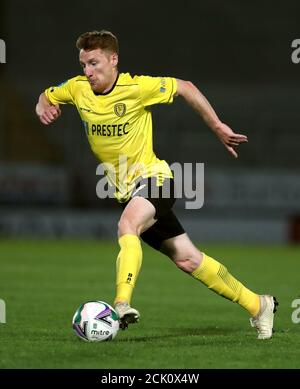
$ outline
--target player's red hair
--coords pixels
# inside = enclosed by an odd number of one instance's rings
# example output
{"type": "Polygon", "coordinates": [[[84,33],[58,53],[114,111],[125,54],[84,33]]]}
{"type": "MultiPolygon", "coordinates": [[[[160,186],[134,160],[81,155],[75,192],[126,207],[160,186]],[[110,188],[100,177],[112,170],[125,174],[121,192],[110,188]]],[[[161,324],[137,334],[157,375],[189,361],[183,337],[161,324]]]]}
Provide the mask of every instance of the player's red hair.
{"type": "Polygon", "coordinates": [[[105,30],[97,31],[86,32],[79,36],[76,42],[76,47],[80,50],[82,49],[88,51],[94,50],[99,48],[101,50],[119,54],[119,50],[117,37],[109,31],[105,30]]]}

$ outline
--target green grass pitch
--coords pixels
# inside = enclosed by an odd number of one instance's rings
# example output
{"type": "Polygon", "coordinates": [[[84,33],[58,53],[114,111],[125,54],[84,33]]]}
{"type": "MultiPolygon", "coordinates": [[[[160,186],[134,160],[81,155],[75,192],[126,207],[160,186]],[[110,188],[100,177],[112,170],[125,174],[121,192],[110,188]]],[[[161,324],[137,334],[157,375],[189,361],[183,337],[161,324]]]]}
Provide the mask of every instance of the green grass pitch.
{"type": "Polygon", "coordinates": [[[112,304],[114,295],[115,259],[119,250],[116,242],[74,241],[27,241],[2,239],[0,243],[0,298],[6,302],[6,324],[0,323],[0,368],[153,368],[300,368],[300,325],[292,322],[292,301],[300,296],[300,248],[276,246],[235,246],[203,245],[202,249],[223,263],[237,278],[255,292],[275,294],[280,304],[275,319],[275,333],[273,339],[266,341],[257,341],[255,330],[250,327],[247,311],[210,291],[200,283],[177,269],[166,257],[145,246],[142,270],[134,293],[133,304],[141,313],[141,321],[125,331],[120,331],[113,342],[87,343],[76,337],[71,327],[71,319],[78,306],[83,302],[99,298],[112,304]]]}

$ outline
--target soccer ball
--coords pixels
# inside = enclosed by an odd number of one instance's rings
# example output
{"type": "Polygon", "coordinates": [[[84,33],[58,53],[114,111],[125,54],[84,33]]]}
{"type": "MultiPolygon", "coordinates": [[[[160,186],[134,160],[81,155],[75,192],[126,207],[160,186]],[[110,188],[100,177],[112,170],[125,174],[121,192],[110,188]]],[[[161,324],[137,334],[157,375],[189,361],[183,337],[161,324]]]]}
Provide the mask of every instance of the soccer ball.
{"type": "Polygon", "coordinates": [[[119,323],[117,314],[113,308],[108,303],[101,301],[91,301],[80,305],[73,316],[72,323],[73,328],[77,336],[86,341],[96,342],[103,341],[108,341],[114,339],[119,329],[119,323]]]}

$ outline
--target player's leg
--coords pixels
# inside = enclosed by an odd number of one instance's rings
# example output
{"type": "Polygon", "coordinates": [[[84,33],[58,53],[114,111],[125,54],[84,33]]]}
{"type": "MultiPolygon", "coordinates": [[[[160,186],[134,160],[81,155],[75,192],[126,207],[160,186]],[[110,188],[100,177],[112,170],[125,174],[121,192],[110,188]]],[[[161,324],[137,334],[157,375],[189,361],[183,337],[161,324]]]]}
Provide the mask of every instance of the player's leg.
{"type": "Polygon", "coordinates": [[[162,242],[160,251],[168,256],[176,265],[180,269],[189,274],[196,279],[200,281],[213,291],[230,300],[237,303],[247,310],[252,318],[250,323],[257,328],[259,339],[269,339],[272,335],[274,312],[275,312],[277,303],[275,298],[271,296],[260,296],[247,288],[233,276],[229,272],[226,267],[219,262],[198,250],[191,241],[186,233],[170,238],[162,242]]]}
{"type": "Polygon", "coordinates": [[[190,274],[196,279],[201,281],[212,290],[232,301],[237,302],[241,305],[253,316],[257,315],[260,305],[259,296],[246,288],[237,280],[233,277],[223,265],[214,259],[203,253],[196,248],[186,233],[164,241],[161,250],[164,253],[175,263],[178,268],[190,274]]]}
{"type": "Polygon", "coordinates": [[[120,250],[116,263],[116,287],[115,308],[125,328],[128,323],[138,322],[139,316],[139,312],[130,306],[131,298],[139,273],[142,261],[142,250],[139,237],[142,232],[150,226],[155,223],[154,214],[155,216],[155,208],[147,199],[140,197],[134,197],[128,203],[121,216],[118,226],[118,231],[120,250]]]}
{"type": "Polygon", "coordinates": [[[201,281],[212,290],[232,301],[237,302],[247,310],[252,317],[258,313],[260,306],[259,296],[246,288],[228,272],[228,270],[219,262],[198,250],[189,238],[178,220],[171,210],[166,215],[159,219],[151,228],[141,235],[144,241],[154,248],[168,256],[176,265],[180,269],[201,281]]]}
{"type": "Polygon", "coordinates": [[[117,288],[115,302],[115,307],[121,319],[127,323],[137,321],[139,317],[139,313],[134,309],[130,307],[131,298],[136,281],[138,276],[142,261],[142,251],[139,237],[145,231],[152,227],[161,216],[171,207],[174,202],[174,197],[164,197],[163,194],[168,193],[165,189],[174,188],[173,180],[165,179],[161,186],[159,185],[156,177],[144,179],[139,181],[132,195],[132,199],[126,204],[118,225],[119,244],[121,249],[117,261],[117,288]]]}

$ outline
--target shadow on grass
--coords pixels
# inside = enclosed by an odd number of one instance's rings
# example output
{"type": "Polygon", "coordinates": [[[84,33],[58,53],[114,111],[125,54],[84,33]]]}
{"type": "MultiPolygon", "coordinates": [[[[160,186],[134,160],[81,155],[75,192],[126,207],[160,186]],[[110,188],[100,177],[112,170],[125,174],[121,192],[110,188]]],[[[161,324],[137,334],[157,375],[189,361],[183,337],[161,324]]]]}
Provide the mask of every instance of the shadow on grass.
{"type": "Polygon", "coordinates": [[[183,337],[190,336],[211,336],[213,337],[217,335],[223,336],[235,334],[237,333],[234,329],[214,327],[205,327],[203,328],[165,328],[165,330],[169,332],[159,335],[155,335],[141,336],[131,337],[123,339],[117,339],[117,342],[146,342],[154,340],[166,339],[183,337]]]}

